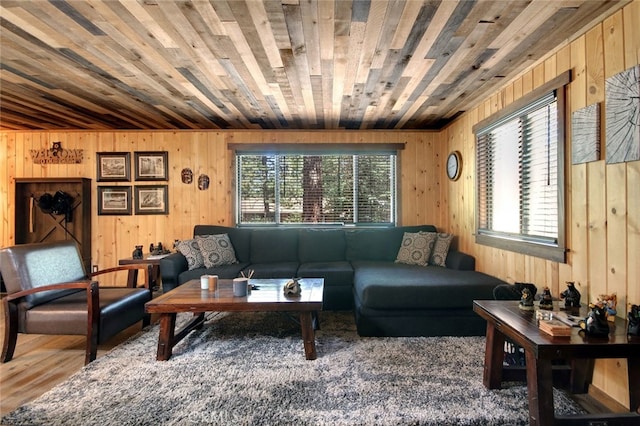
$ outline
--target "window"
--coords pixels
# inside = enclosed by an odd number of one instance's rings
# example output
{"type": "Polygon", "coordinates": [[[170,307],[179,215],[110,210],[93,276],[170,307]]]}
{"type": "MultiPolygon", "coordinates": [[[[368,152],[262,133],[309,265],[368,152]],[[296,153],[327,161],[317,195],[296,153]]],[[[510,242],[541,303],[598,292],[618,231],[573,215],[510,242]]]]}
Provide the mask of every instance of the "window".
{"type": "Polygon", "coordinates": [[[247,153],[237,152],[237,224],[293,224],[302,223],[325,224],[394,224],[396,217],[396,155],[388,153],[329,154],[321,153],[247,153]]]}
{"type": "Polygon", "coordinates": [[[544,86],[499,114],[480,123],[473,128],[476,135],[477,204],[476,242],[483,244],[563,262],[565,261],[564,222],[564,91],[562,85],[568,83],[568,73],[544,86]]]}

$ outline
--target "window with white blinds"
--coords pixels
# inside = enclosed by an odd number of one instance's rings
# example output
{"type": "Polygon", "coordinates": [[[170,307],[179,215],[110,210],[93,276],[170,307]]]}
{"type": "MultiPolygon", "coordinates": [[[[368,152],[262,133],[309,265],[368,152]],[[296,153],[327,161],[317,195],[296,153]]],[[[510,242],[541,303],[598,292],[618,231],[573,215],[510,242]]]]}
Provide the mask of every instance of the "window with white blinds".
{"type": "Polygon", "coordinates": [[[564,134],[562,125],[564,114],[564,96],[558,96],[559,90],[550,90],[500,116],[494,120],[486,120],[474,130],[476,134],[477,206],[477,218],[476,241],[480,243],[564,262],[564,165],[564,134]]]}
{"type": "Polygon", "coordinates": [[[237,166],[237,221],[238,225],[257,224],[296,224],[301,223],[324,224],[394,224],[396,219],[396,155],[387,153],[347,154],[325,154],[319,153],[307,154],[285,153],[277,154],[245,153],[237,152],[236,156],[237,166]]]}

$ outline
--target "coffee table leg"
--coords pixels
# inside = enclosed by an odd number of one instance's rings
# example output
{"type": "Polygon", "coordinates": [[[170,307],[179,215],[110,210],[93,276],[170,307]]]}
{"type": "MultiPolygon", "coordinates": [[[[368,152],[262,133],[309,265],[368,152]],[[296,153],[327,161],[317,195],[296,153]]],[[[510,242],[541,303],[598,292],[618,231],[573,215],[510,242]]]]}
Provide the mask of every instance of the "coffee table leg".
{"type": "Polygon", "coordinates": [[[497,331],[493,323],[487,322],[486,342],[484,366],[483,383],[486,388],[491,389],[499,389],[501,386],[503,365],[504,353],[504,336],[501,332],[497,331]]]}
{"type": "Polygon", "coordinates": [[[171,357],[175,330],[176,317],[176,313],[163,313],[160,317],[160,328],[157,355],[157,360],[162,361],[168,360],[171,357]]]}
{"type": "Polygon", "coordinates": [[[300,313],[300,322],[302,331],[302,335],[304,346],[305,355],[307,360],[314,360],[317,358],[317,354],[315,344],[315,335],[313,322],[313,313],[309,311],[300,313]]]}
{"type": "Polygon", "coordinates": [[[529,350],[525,350],[526,362],[528,396],[530,425],[535,426],[553,425],[555,417],[553,399],[552,372],[551,360],[546,360],[536,359],[535,355],[529,350]]]}

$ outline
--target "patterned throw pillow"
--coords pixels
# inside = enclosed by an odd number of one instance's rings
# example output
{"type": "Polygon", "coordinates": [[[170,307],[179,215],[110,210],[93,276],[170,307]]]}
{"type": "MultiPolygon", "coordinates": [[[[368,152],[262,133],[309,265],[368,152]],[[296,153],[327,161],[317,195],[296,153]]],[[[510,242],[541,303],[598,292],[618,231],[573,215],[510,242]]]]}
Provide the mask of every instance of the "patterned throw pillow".
{"type": "Polygon", "coordinates": [[[204,261],[204,265],[206,268],[210,268],[223,265],[235,264],[237,261],[234,248],[229,238],[228,234],[219,234],[215,235],[196,236],[204,261]]]}
{"type": "Polygon", "coordinates": [[[204,267],[204,260],[200,250],[199,243],[194,239],[189,240],[184,240],[176,242],[176,248],[180,253],[184,255],[187,260],[189,270],[204,267]]]}
{"type": "Polygon", "coordinates": [[[426,266],[428,262],[435,240],[435,232],[432,236],[427,233],[411,233],[405,232],[403,238],[400,248],[397,255],[396,262],[405,264],[426,266]]]}
{"type": "Polygon", "coordinates": [[[431,265],[446,267],[445,262],[451,242],[453,238],[453,234],[443,233],[436,233],[437,237],[432,251],[430,256],[429,263],[431,265]]]}

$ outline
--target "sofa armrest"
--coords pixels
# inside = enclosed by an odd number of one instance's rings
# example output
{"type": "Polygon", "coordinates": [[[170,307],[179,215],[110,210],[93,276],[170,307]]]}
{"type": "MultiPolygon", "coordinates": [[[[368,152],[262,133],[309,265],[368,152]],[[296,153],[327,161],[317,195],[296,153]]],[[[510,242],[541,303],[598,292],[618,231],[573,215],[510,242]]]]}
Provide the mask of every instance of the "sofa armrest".
{"type": "Polygon", "coordinates": [[[159,260],[159,264],[163,291],[165,293],[175,288],[179,285],[178,278],[179,274],[188,270],[188,265],[186,257],[182,254],[178,252],[169,255],[159,260]]]}
{"type": "Polygon", "coordinates": [[[454,250],[450,250],[447,255],[445,263],[447,268],[451,269],[462,270],[468,270],[472,271],[475,270],[475,258],[468,254],[454,250]]]}

